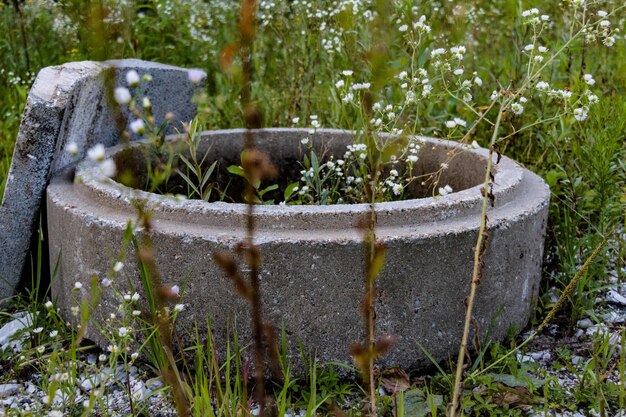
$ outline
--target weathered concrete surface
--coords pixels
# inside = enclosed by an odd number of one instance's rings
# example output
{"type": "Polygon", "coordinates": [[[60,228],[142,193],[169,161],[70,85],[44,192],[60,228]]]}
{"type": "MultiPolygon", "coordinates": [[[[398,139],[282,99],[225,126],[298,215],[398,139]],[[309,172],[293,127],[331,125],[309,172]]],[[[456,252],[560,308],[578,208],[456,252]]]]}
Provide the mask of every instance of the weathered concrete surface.
{"type": "MultiPolygon", "coordinates": [[[[231,282],[211,260],[212,253],[231,248],[244,237],[245,205],[183,201],[130,189],[103,177],[94,165],[87,161],[78,167],[75,181],[59,176],[48,186],[48,214],[51,262],[59,262],[59,273],[51,289],[64,315],[71,320],[70,308],[89,293],[90,277],[111,278],[120,292],[128,290],[128,281],[141,288],[132,251],[127,251],[126,266],[118,276],[110,270],[123,251],[123,233],[128,221],[137,218],[131,202],[137,198],[145,200],[153,213],[155,253],[159,269],[166,284],[185,288],[183,300],[187,307],[177,320],[179,333],[191,332],[195,320],[201,327],[210,314],[214,331],[222,348],[228,321],[237,315],[239,339],[245,343],[250,340],[247,305],[236,295],[231,282]],[[77,280],[85,285],[79,292],[71,290],[77,280]]],[[[378,204],[377,236],[387,245],[386,262],[378,283],[380,291],[376,298],[377,334],[392,334],[398,339],[389,353],[380,361],[382,366],[416,366],[428,362],[417,345],[419,341],[435,358],[444,359],[458,348],[472,266],[472,257],[478,229],[481,198],[480,189],[487,154],[486,150],[465,150],[449,162],[446,181],[458,191],[441,198],[426,198],[378,204]]],[[[322,206],[256,206],[257,231],[256,240],[263,253],[262,285],[265,313],[274,324],[285,328],[293,361],[298,362],[300,341],[308,351],[315,350],[319,360],[349,362],[348,345],[363,338],[359,306],[363,291],[364,252],[361,238],[354,226],[361,215],[369,210],[366,204],[322,206]]],[[[496,207],[488,209],[490,238],[485,275],[478,291],[475,314],[482,337],[488,330],[494,339],[502,339],[511,327],[523,328],[531,313],[538,292],[549,195],[549,189],[540,178],[504,157],[495,176],[496,207]]],[[[306,131],[293,129],[272,129],[258,132],[257,144],[270,154],[281,170],[285,161],[301,153],[300,140],[306,131]]],[[[426,138],[419,158],[425,172],[439,167],[455,144],[426,138]]],[[[237,157],[242,145],[242,130],[210,132],[206,140],[213,143],[213,151],[237,157]]],[[[93,317],[103,321],[120,303],[109,287],[93,317]]],[[[322,130],[314,142],[334,140],[340,149],[352,137],[347,132],[322,130]]],[[[101,343],[107,343],[91,325],[86,334],[101,343]]]]}
{"type": "MultiPolygon", "coordinates": [[[[126,86],[125,77],[126,72],[133,69],[141,75],[148,73],[153,77],[153,81],[137,88],[151,98],[157,123],[161,122],[168,111],[174,112],[175,120],[188,121],[195,115],[196,108],[190,100],[195,88],[188,78],[186,69],[150,62],[130,59],[103,62],[74,62],[54,67],[47,67],[40,71],[28,96],[0,209],[0,300],[12,296],[21,276],[33,232],[37,225],[38,214],[46,186],[51,176],[83,157],[89,148],[99,142],[107,146],[117,144],[120,136],[119,128],[125,128],[125,121],[128,117],[128,109],[123,109],[121,118],[116,118],[120,108],[109,102],[107,86],[126,86]],[[78,145],[78,155],[73,157],[65,151],[67,144],[72,142],[78,145]],[[116,120],[122,121],[120,127],[116,120]]],[[[170,127],[171,134],[174,130],[175,125],[170,127]]]]}

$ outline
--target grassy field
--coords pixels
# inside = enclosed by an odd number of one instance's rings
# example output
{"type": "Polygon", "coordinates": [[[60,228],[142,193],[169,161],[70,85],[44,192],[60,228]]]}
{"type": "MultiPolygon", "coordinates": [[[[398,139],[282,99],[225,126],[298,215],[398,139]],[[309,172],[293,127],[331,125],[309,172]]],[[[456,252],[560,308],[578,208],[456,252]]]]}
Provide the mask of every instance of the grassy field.
{"type": "MultiPolygon", "coordinates": [[[[610,274],[625,283],[626,179],[626,49],[623,38],[626,14],[623,1],[566,0],[561,2],[507,0],[451,1],[276,0],[259,2],[257,32],[252,54],[251,102],[263,113],[262,126],[310,126],[313,119],[321,126],[419,134],[499,146],[500,151],[542,176],[552,189],[542,293],[533,323],[540,324],[561,293],[567,302],[556,318],[566,328],[593,314],[598,294],[608,286],[610,274]],[[600,242],[609,239],[570,292],[562,293],[600,242]],[[362,91],[370,91],[374,105],[367,109],[362,105],[362,91]]],[[[138,58],[205,70],[208,76],[200,104],[202,123],[210,129],[244,126],[240,97],[245,93],[247,72],[238,54],[240,2],[223,0],[11,0],[0,4],[0,193],[3,191],[20,119],[30,85],[40,68],[70,61],[138,58]]],[[[472,365],[462,402],[466,415],[521,415],[543,400],[540,410],[567,410],[573,394],[556,383],[524,385],[530,396],[539,402],[502,402],[500,393],[506,392],[493,373],[477,375],[492,361],[503,358],[494,374],[522,374],[528,366],[505,354],[520,341],[511,340],[507,345],[494,345],[472,365]]],[[[300,383],[287,382],[275,389],[279,406],[307,409],[313,416],[317,401],[325,398],[320,413],[330,413],[332,403],[344,401],[348,382],[340,381],[332,371],[321,371],[316,381],[314,371],[300,383]]],[[[622,408],[626,390],[601,375],[624,370],[624,357],[599,360],[609,341],[596,339],[590,355],[595,358],[586,386],[577,397],[589,411],[622,408]]],[[[422,415],[444,413],[451,396],[453,367],[442,369],[413,391],[413,403],[426,406],[422,415]]],[[[218,415],[237,415],[236,407],[246,408],[246,393],[227,382],[229,392],[218,394],[218,415]]],[[[199,372],[191,384],[196,415],[209,415],[209,400],[198,393],[209,391],[205,373],[199,372]]],[[[15,304],[41,310],[46,332],[59,321],[40,301],[25,296],[15,304]]],[[[379,400],[381,415],[402,415],[394,395],[379,400]]],[[[29,367],[48,372],[33,344],[29,367]]],[[[64,327],[64,346],[76,352],[76,335],[64,327]]],[[[75,415],[103,409],[95,403],[72,411],[75,415]]],[[[197,358],[212,367],[209,352],[197,358]]],[[[365,412],[356,407],[344,412],[359,416],[365,412]]],[[[54,355],[53,360],[65,364],[63,355],[54,355]]],[[[110,360],[129,359],[122,353],[110,360]]]]}

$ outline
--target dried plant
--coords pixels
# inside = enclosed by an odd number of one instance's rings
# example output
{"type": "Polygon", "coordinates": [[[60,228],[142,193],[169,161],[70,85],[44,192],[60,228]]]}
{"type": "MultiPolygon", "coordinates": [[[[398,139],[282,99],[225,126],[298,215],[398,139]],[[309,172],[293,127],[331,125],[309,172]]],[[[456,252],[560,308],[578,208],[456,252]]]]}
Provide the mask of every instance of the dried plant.
{"type": "Polygon", "coordinates": [[[246,130],[244,140],[244,151],[242,155],[242,167],[246,181],[244,194],[247,205],[246,220],[246,239],[235,246],[234,251],[244,259],[249,271],[248,281],[241,275],[234,256],[226,251],[214,254],[214,260],[232,280],[238,293],[249,303],[254,345],[254,363],[255,397],[259,404],[261,416],[275,415],[275,407],[269,405],[265,387],[265,360],[266,348],[275,372],[279,372],[277,345],[272,326],[263,320],[262,301],[259,278],[261,262],[261,252],[254,242],[255,227],[254,208],[255,184],[275,177],[277,173],[266,154],[255,149],[252,129],[261,128],[261,113],[252,103],[251,83],[253,74],[252,59],[253,42],[255,35],[255,22],[258,5],[255,0],[242,0],[239,19],[239,45],[229,45],[223,52],[222,66],[225,70],[231,65],[235,51],[239,51],[242,64],[242,74],[241,105],[246,130]]]}

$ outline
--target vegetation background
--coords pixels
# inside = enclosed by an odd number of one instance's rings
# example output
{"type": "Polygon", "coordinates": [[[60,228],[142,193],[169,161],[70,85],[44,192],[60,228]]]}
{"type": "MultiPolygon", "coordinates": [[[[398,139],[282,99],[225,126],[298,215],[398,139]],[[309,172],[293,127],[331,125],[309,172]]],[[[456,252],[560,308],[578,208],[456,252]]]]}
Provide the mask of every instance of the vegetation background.
{"type": "MultiPolygon", "coordinates": [[[[545,117],[550,108],[543,100],[532,98],[521,117],[507,119],[503,127],[511,136],[501,147],[502,152],[542,176],[551,187],[552,197],[546,249],[544,288],[535,319],[539,321],[591,252],[607,234],[610,241],[583,276],[559,320],[568,328],[593,310],[597,294],[605,288],[612,273],[625,283],[626,239],[626,52],[622,37],[625,19],[623,9],[612,18],[617,39],[614,46],[574,44],[551,66],[549,83],[574,91],[584,85],[583,74],[592,74],[597,83],[594,88],[601,102],[590,110],[588,119],[579,124],[568,114],[517,133],[519,127],[545,117]]],[[[2,194],[27,93],[39,69],[69,61],[135,58],[206,70],[208,77],[203,98],[204,120],[210,129],[242,127],[237,66],[225,72],[222,65],[229,45],[236,40],[239,2],[224,0],[8,0],[0,1],[0,190],[2,194]]],[[[355,0],[267,1],[260,1],[258,38],[255,42],[252,98],[264,112],[263,126],[292,126],[295,116],[304,121],[316,114],[323,127],[355,128],[357,121],[341,104],[335,85],[344,70],[354,70],[354,80],[367,81],[371,75],[365,52],[373,41],[367,29],[368,2],[355,0]]],[[[433,48],[440,46],[466,45],[465,67],[475,69],[486,85],[476,93],[475,102],[488,102],[491,91],[517,84],[525,70],[523,49],[531,35],[520,23],[521,11],[536,7],[553,18],[549,29],[541,38],[551,50],[564,41],[571,26],[573,1],[525,1],[517,0],[441,1],[395,0],[390,20],[398,25],[411,14],[426,15],[432,34],[421,42],[416,56],[422,65],[433,48]]],[[[443,122],[464,113],[463,107],[453,99],[425,102],[412,122],[416,133],[450,138],[443,122]]],[[[412,58],[398,32],[392,38],[389,69],[397,74],[408,66],[412,58]]],[[[621,1],[586,1],[590,12],[622,6],[621,1]]],[[[484,146],[488,141],[488,129],[480,126],[471,138],[484,146]]]]}

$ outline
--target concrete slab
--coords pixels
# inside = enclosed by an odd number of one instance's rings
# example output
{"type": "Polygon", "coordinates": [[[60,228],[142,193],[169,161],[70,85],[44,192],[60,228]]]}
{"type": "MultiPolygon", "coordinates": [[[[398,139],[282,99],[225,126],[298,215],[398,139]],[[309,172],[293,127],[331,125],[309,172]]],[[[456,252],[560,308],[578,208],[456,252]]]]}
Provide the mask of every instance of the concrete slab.
{"type": "MultiPolygon", "coordinates": [[[[37,226],[37,220],[46,186],[51,176],[82,158],[90,147],[97,143],[111,146],[118,143],[120,127],[125,128],[128,110],[122,111],[120,119],[118,107],[109,103],[108,93],[110,86],[126,85],[125,74],[130,70],[136,70],[141,75],[148,73],[153,77],[152,82],[142,85],[143,93],[150,97],[157,123],[163,122],[166,112],[173,112],[176,121],[188,121],[195,115],[196,109],[191,100],[195,86],[188,80],[188,69],[133,59],[102,62],[75,62],[41,69],[28,96],[0,209],[0,300],[12,296],[21,278],[32,236],[37,226]],[[78,156],[72,157],[64,150],[71,141],[78,145],[78,156]]],[[[168,133],[174,133],[174,126],[170,126],[168,133]]]]}

